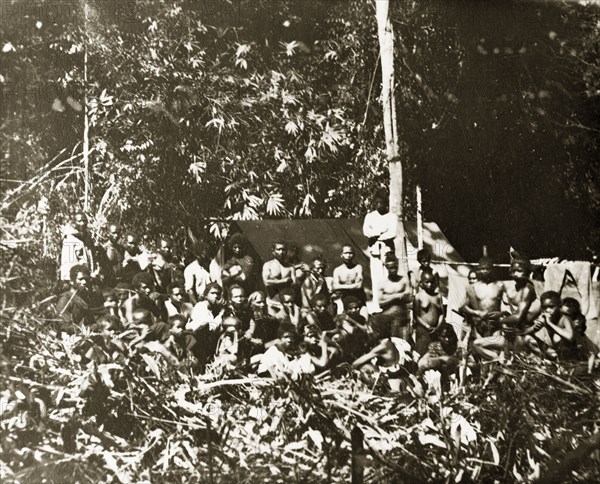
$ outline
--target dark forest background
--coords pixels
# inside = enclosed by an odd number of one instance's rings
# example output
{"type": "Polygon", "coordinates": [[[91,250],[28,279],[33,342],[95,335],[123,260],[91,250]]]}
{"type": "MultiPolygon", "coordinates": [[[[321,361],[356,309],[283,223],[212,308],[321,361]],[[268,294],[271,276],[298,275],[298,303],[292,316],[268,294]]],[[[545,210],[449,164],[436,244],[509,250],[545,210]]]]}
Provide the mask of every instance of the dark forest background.
{"type": "MultiPolygon", "coordinates": [[[[91,0],[87,2],[3,2],[1,26],[2,146],[2,191],[4,216],[49,217],[58,224],[84,204],[82,150],[84,103],[87,96],[91,154],[90,213],[99,228],[108,219],[135,229],[167,234],[182,224],[219,234],[223,220],[234,218],[308,218],[363,216],[375,187],[388,183],[379,103],[380,76],[373,2],[362,1],[115,2],[91,0]]],[[[598,153],[600,78],[598,27],[600,8],[596,2],[430,0],[393,2],[396,34],[396,97],[405,173],[405,203],[408,216],[414,216],[415,185],[422,185],[425,219],[437,222],[466,260],[478,259],[483,243],[498,260],[507,260],[510,246],[531,256],[589,257],[599,241],[598,216],[600,209],[598,153]]]]}

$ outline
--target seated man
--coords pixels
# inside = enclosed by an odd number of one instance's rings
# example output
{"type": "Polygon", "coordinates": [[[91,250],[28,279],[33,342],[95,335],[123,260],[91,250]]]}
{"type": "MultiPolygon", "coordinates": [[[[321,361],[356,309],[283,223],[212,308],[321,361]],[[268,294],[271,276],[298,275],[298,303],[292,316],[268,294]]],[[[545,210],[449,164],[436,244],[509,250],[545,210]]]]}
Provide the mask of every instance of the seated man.
{"type": "Polygon", "coordinates": [[[416,371],[416,364],[413,357],[410,344],[404,340],[396,337],[388,337],[380,340],[378,344],[370,351],[357,359],[352,364],[353,368],[362,368],[366,367],[371,372],[378,369],[387,376],[389,386],[392,392],[399,392],[401,387],[401,381],[416,371]],[[372,366],[374,362],[376,366],[372,366]]]}
{"type": "Polygon", "coordinates": [[[252,314],[252,322],[248,334],[253,347],[252,352],[257,355],[264,349],[266,344],[276,340],[280,324],[279,320],[269,315],[266,306],[266,299],[265,294],[259,291],[255,291],[249,296],[248,300],[252,314]]]}
{"type": "Polygon", "coordinates": [[[204,366],[213,355],[216,348],[217,341],[221,331],[225,308],[225,302],[222,297],[223,292],[221,287],[216,283],[211,283],[206,286],[204,294],[204,299],[195,305],[192,311],[191,318],[186,326],[186,330],[193,332],[199,344],[199,355],[200,365],[204,366]]]}
{"type": "Polygon", "coordinates": [[[223,331],[217,342],[215,353],[215,363],[228,367],[232,367],[239,363],[247,361],[250,355],[249,349],[250,349],[248,341],[241,332],[241,321],[234,316],[225,316],[222,323],[223,331]]]}
{"type": "Polygon", "coordinates": [[[124,318],[130,324],[133,320],[133,310],[140,308],[147,310],[158,320],[164,320],[166,317],[162,303],[159,304],[160,295],[154,291],[154,282],[150,274],[146,272],[140,272],[133,277],[132,282],[134,294],[126,300],[121,307],[121,311],[124,318]]]}
{"type": "Polygon", "coordinates": [[[168,254],[161,252],[157,252],[150,255],[150,264],[147,270],[154,280],[154,286],[157,292],[164,296],[168,293],[168,289],[171,284],[177,280],[181,280],[181,276],[177,274],[171,265],[167,262],[168,254]]]}
{"type": "Polygon", "coordinates": [[[534,303],[537,298],[533,285],[529,279],[531,272],[530,262],[524,258],[512,260],[510,274],[514,281],[504,283],[504,300],[510,311],[509,315],[502,314],[500,321],[501,327],[500,331],[490,336],[474,339],[473,348],[476,353],[488,360],[503,357],[502,353],[513,349],[522,345],[522,338],[521,333],[525,327],[537,317],[539,310],[535,310],[534,303]]]}
{"type": "Polygon", "coordinates": [[[415,336],[416,342],[415,349],[420,355],[424,355],[428,350],[430,342],[437,340],[437,333],[438,329],[444,320],[444,311],[442,299],[437,289],[437,279],[431,269],[425,268],[421,271],[420,290],[416,295],[413,308],[413,312],[415,325],[415,336]]]}
{"type": "Polygon", "coordinates": [[[458,344],[458,338],[454,328],[449,324],[443,322],[440,327],[438,340],[430,343],[426,352],[418,361],[418,373],[421,374],[430,369],[440,370],[444,376],[457,370],[460,361],[460,357],[457,352],[458,344]]]}
{"type": "Polygon", "coordinates": [[[399,264],[396,256],[392,253],[388,253],[385,259],[385,267],[387,270],[387,278],[381,283],[379,298],[379,304],[382,310],[380,314],[374,315],[374,322],[377,327],[375,331],[383,337],[399,337],[408,342],[410,338],[410,305],[412,298],[410,283],[407,277],[398,273],[399,264]]]}
{"type": "Polygon", "coordinates": [[[280,291],[285,288],[291,288],[296,282],[296,275],[295,268],[286,264],[284,261],[286,247],[283,242],[276,242],[272,248],[273,259],[264,263],[262,273],[263,281],[267,293],[267,297],[271,300],[276,300],[280,291]]]}
{"type": "Polygon", "coordinates": [[[269,347],[266,352],[258,357],[259,363],[257,374],[260,376],[270,376],[277,379],[291,377],[295,372],[293,361],[297,358],[297,348],[299,340],[298,334],[292,331],[285,331],[277,342],[269,347]]]}
{"type": "Polygon", "coordinates": [[[236,317],[239,321],[240,325],[240,330],[244,334],[248,332],[250,335],[254,330],[254,322],[252,319],[252,312],[248,304],[244,288],[236,284],[230,286],[228,292],[228,302],[226,305],[224,315],[236,317]]]}
{"type": "Polygon", "coordinates": [[[180,315],[184,317],[186,321],[190,319],[193,307],[190,303],[184,301],[185,295],[185,290],[183,284],[180,282],[173,282],[168,288],[169,298],[164,303],[167,317],[172,317],[176,315],[180,315]]]}
{"type": "Polygon", "coordinates": [[[326,267],[324,260],[319,256],[314,258],[311,269],[304,280],[301,287],[302,305],[303,308],[310,308],[310,302],[313,297],[318,294],[329,296],[329,290],[324,276],[326,267]]]}
{"type": "Polygon", "coordinates": [[[305,328],[303,346],[300,350],[310,355],[311,362],[314,366],[317,372],[326,369],[335,358],[340,355],[340,347],[324,335],[317,326],[310,325],[305,328]]]}
{"type": "Polygon", "coordinates": [[[325,332],[329,332],[336,329],[336,325],[333,316],[329,311],[330,305],[330,301],[328,296],[323,294],[315,294],[310,301],[310,311],[306,314],[305,319],[307,324],[315,325],[325,332]]]}
{"type": "Polygon", "coordinates": [[[571,319],[560,312],[560,297],[558,293],[554,291],[547,291],[541,295],[540,299],[542,312],[530,328],[525,329],[525,345],[537,355],[544,355],[550,359],[565,358],[572,358],[576,352],[575,339],[571,319]]]}
{"type": "Polygon", "coordinates": [[[363,267],[354,261],[355,254],[353,246],[349,244],[345,244],[342,248],[342,252],[341,256],[343,263],[334,269],[333,273],[332,290],[340,292],[340,296],[342,300],[348,296],[356,297],[364,303],[366,298],[363,286],[364,282],[363,271],[363,267]]]}
{"type": "Polygon", "coordinates": [[[77,330],[77,327],[83,325],[91,325],[95,323],[96,317],[101,315],[104,311],[103,297],[91,288],[91,276],[88,266],[77,264],[70,267],[70,272],[71,288],[59,297],[56,306],[56,311],[58,316],[61,320],[59,327],[59,333],[64,332],[70,334],[77,330]]]}
{"type": "Polygon", "coordinates": [[[366,321],[360,313],[360,310],[362,305],[360,300],[353,296],[347,296],[344,300],[344,312],[335,318],[336,330],[331,339],[341,348],[343,360],[351,363],[367,352],[368,348],[369,336],[370,329],[366,321]]]}
{"type": "Polygon", "coordinates": [[[224,290],[228,291],[230,286],[235,284],[242,287],[247,295],[254,291],[256,285],[255,274],[255,264],[253,258],[246,254],[247,246],[247,239],[241,234],[233,234],[229,240],[227,246],[231,255],[223,267],[221,274],[224,290]]]}
{"type": "Polygon", "coordinates": [[[268,302],[268,310],[270,315],[279,320],[281,326],[294,331],[299,332],[301,324],[301,312],[299,307],[295,304],[293,287],[282,288],[279,294],[279,302],[275,300],[268,302]]]}

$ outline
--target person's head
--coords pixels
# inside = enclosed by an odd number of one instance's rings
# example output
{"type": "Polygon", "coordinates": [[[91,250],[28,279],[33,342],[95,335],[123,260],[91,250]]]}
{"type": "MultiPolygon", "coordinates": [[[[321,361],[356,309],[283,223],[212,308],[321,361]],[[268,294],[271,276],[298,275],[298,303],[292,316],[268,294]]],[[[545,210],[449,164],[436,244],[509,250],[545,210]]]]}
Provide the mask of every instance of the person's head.
{"type": "Polygon", "coordinates": [[[478,280],[477,272],[475,270],[471,270],[468,275],[468,281],[470,285],[475,284],[478,280]]]}
{"type": "Polygon", "coordinates": [[[183,286],[180,282],[175,282],[170,284],[168,288],[169,299],[173,304],[178,305],[182,303],[184,299],[185,295],[185,290],[183,286]]]}
{"type": "Polygon", "coordinates": [[[223,291],[221,287],[218,283],[213,282],[206,285],[204,293],[204,299],[211,305],[215,305],[220,301],[222,297],[223,291]]]}
{"type": "Polygon", "coordinates": [[[350,295],[351,296],[346,296],[343,300],[344,312],[351,316],[359,314],[362,306],[361,301],[357,297],[350,295]]]}
{"type": "Polygon", "coordinates": [[[76,265],[72,266],[69,273],[71,282],[74,289],[86,291],[89,290],[90,285],[91,281],[91,277],[89,268],[85,265],[81,264],[76,265]]]}
{"type": "Polygon", "coordinates": [[[567,297],[562,300],[560,309],[561,313],[573,319],[581,316],[581,307],[579,302],[575,298],[567,297]]]}
{"type": "Polygon", "coordinates": [[[318,256],[313,259],[312,266],[312,271],[316,274],[321,277],[323,277],[325,272],[326,267],[326,263],[325,262],[321,256],[318,256]]]}
{"type": "Polygon", "coordinates": [[[185,317],[179,314],[169,317],[168,322],[170,328],[169,330],[170,334],[174,335],[178,335],[182,333],[185,329],[187,323],[185,317]]]}
{"type": "Polygon", "coordinates": [[[86,214],[82,211],[78,211],[74,214],[73,223],[74,227],[81,233],[85,233],[87,230],[88,226],[88,222],[86,214]]]}
{"type": "Polygon", "coordinates": [[[139,253],[139,240],[137,236],[133,234],[130,233],[126,235],[125,242],[125,249],[131,254],[135,254],[139,253]]]}
{"type": "Polygon", "coordinates": [[[266,298],[263,292],[259,291],[255,291],[248,297],[248,301],[252,309],[256,311],[264,312],[266,308],[266,298]]]}
{"type": "Polygon", "coordinates": [[[282,241],[278,241],[273,244],[272,248],[272,252],[273,258],[281,262],[283,262],[286,251],[286,244],[282,241]]]}
{"type": "Polygon", "coordinates": [[[104,302],[104,307],[108,309],[112,309],[117,308],[119,304],[117,295],[115,291],[110,288],[102,290],[102,294],[104,302]]]}
{"type": "Polygon", "coordinates": [[[288,309],[290,309],[294,306],[295,302],[295,296],[294,292],[292,288],[286,287],[288,288],[283,288],[279,293],[280,301],[283,306],[288,309]]]}
{"type": "Polygon", "coordinates": [[[154,322],[152,314],[147,309],[139,308],[135,308],[132,313],[132,320],[133,324],[138,325],[142,325],[151,326],[154,322]]]}
{"type": "Polygon", "coordinates": [[[108,226],[108,230],[107,237],[110,242],[115,243],[119,240],[121,234],[119,226],[115,224],[111,224],[108,226]]]}
{"type": "Polygon", "coordinates": [[[388,213],[389,209],[389,196],[387,190],[383,188],[379,188],[376,192],[373,199],[373,204],[375,209],[382,214],[388,213]]]}
{"type": "Polygon", "coordinates": [[[511,262],[510,267],[510,274],[512,278],[516,281],[523,281],[528,280],[531,273],[531,265],[529,260],[524,258],[515,259],[511,262]]]}
{"type": "Polygon", "coordinates": [[[308,344],[312,346],[317,344],[320,338],[320,328],[316,325],[312,324],[308,325],[304,328],[304,341],[308,343],[308,344]]]}
{"type": "Polygon", "coordinates": [[[342,261],[346,264],[350,264],[354,261],[355,254],[353,246],[349,244],[345,244],[342,248],[342,252],[341,255],[342,261]]]}
{"type": "Polygon", "coordinates": [[[152,277],[149,273],[145,272],[140,272],[133,276],[132,280],[132,284],[136,292],[140,295],[145,296],[149,296],[154,289],[154,281],[152,277]]]}
{"type": "Polygon", "coordinates": [[[320,314],[324,313],[327,311],[329,304],[329,297],[323,294],[316,294],[311,298],[310,303],[311,307],[315,313],[320,314]]]}
{"type": "Polygon", "coordinates": [[[560,300],[560,295],[555,291],[548,291],[543,293],[540,297],[541,308],[543,314],[549,317],[554,318],[559,314],[561,301],[560,300]]]}
{"type": "Polygon", "coordinates": [[[493,260],[487,256],[483,256],[478,262],[478,267],[477,271],[479,280],[485,281],[489,281],[491,279],[493,267],[493,260]]]}
{"type": "Polygon", "coordinates": [[[395,276],[398,274],[399,262],[397,258],[393,252],[388,252],[385,257],[384,264],[389,276],[395,276]]]}
{"type": "Polygon", "coordinates": [[[223,319],[222,324],[223,329],[225,333],[231,333],[235,332],[239,330],[241,326],[241,322],[240,319],[234,316],[228,316],[223,319]]]}
{"type": "Polygon", "coordinates": [[[195,259],[197,261],[201,264],[203,264],[207,261],[208,257],[209,251],[208,245],[201,241],[197,241],[191,245],[190,250],[191,253],[195,259]]]}
{"type": "Polygon", "coordinates": [[[173,248],[173,242],[171,238],[169,237],[161,237],[159,241],[159,251],[160,251],[167,254],[172,254],[173,248]]]}
{"type": "Polygon", "coordinates": [[[162,251],[158,251],[152,255],[151,264],[152,269],[158,272],[160,272],[164,270],[167,264],[167,261],[165,255],[162,251]]]}
{"type": "Polygon", "coordinates": [[[234,307],[239,307],[244,304],[246,299],[245,294],[245,289],[237,284],[234,284],[229,288],[228,293],[229,300],[234,307]]]}
{"type": "Polygon", "coordinates": [[[434,294],[437,287],[437,280],[433,272],[430,268],[427,268],[422,271],[420,279],[420,287],[425,291],[430,294],[434,294]]]}
{"type": "Polygon", "coordinates": [[[446,352],[451,354],[455,352],[457,348],[458,342],[458,337],[455,330],[450,324],[446,323],[442,323],[439,332],[439,337],[440,343],[443,348],[446,352]]]}
{"type": "Polygon", "coordinates": [[[291,330],[288,330],[283,332],[281,336],[281,342],[280,344],[283,350],[289,350],[293,348],[297,344],[299,340],[299,336],[296,332],[291,330]]]}
{"type": "Polygon", "coordinates": [[[232,255],[236,257],[240,257],[245,254],[246,244],[246,239],[244,235],[240,233],[234,233],[230,238],[228,242],[228,247],[232,255]]]}
{"type": "Polygon", "coordinates": [[[431,263],[431,254],[428,249],[422,249],[417,252],[417,260],[419,264],[423,267],[429,267],[431,263]]]}
{"type": "Polygon", "coordinates": [[[133,285],[127,282],[119,282],[115,287],[115,291],[119,300],[119,303],[121,303],[131,296],[134,291],[133,285]]]}

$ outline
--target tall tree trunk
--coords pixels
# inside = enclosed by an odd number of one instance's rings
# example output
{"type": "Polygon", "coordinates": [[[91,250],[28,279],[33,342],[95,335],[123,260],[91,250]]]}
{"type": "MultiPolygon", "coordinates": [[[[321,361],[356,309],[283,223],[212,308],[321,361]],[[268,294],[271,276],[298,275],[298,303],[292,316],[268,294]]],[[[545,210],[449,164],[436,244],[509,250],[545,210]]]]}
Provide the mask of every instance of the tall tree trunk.
{"type": "Polygon", "coordinates": [[[375,0],[382,73],[382,102],[384,129],[386,141],[386,154],[388,161],[390,176],[390,210],[398,216],[398,231],[396,237],[396,252],[406,273],[408,266],[406,257],[405,234],[403,222],[403,180],[402,165],[399,154],[397,121],[394,94],[394,34],[389,0],[375,0]]]}

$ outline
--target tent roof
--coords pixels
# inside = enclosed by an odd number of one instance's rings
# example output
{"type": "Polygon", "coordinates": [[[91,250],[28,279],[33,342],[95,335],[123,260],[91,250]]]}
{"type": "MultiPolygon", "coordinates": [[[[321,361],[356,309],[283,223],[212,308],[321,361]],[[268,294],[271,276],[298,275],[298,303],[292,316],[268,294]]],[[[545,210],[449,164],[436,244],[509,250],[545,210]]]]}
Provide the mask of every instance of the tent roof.
{"type": "MultiPolygon", "coordinates": [[[[309,262],[317,255],[321,255],[328,263],[330,273],[333,268],[341,263],[340,257],[342,246],[346,243],[350,243],[355,247],[356,261],[365,267],[369,267],[369,262],[367,248],[367,240],[362,231],[363,219],[349,219],[270,220],[246,221],[236,221],[232,223],[232,233],[243,231],[253,249],[262,261],[270,260],[271,256],[271,247],[274,241],[296,242],[301,250],[300,257],[304,262],[309,262]]],[[[436,223],[427,221],[424,225],[424,245],[432,252],[434,261],[465,262],[460,255],[449,242],[436,223]]],[[[409,259],[416,259],[417,235],[417,223],[412,221],[407,221],[404,225],[409,244],[408,251],[409,259]]]]}

